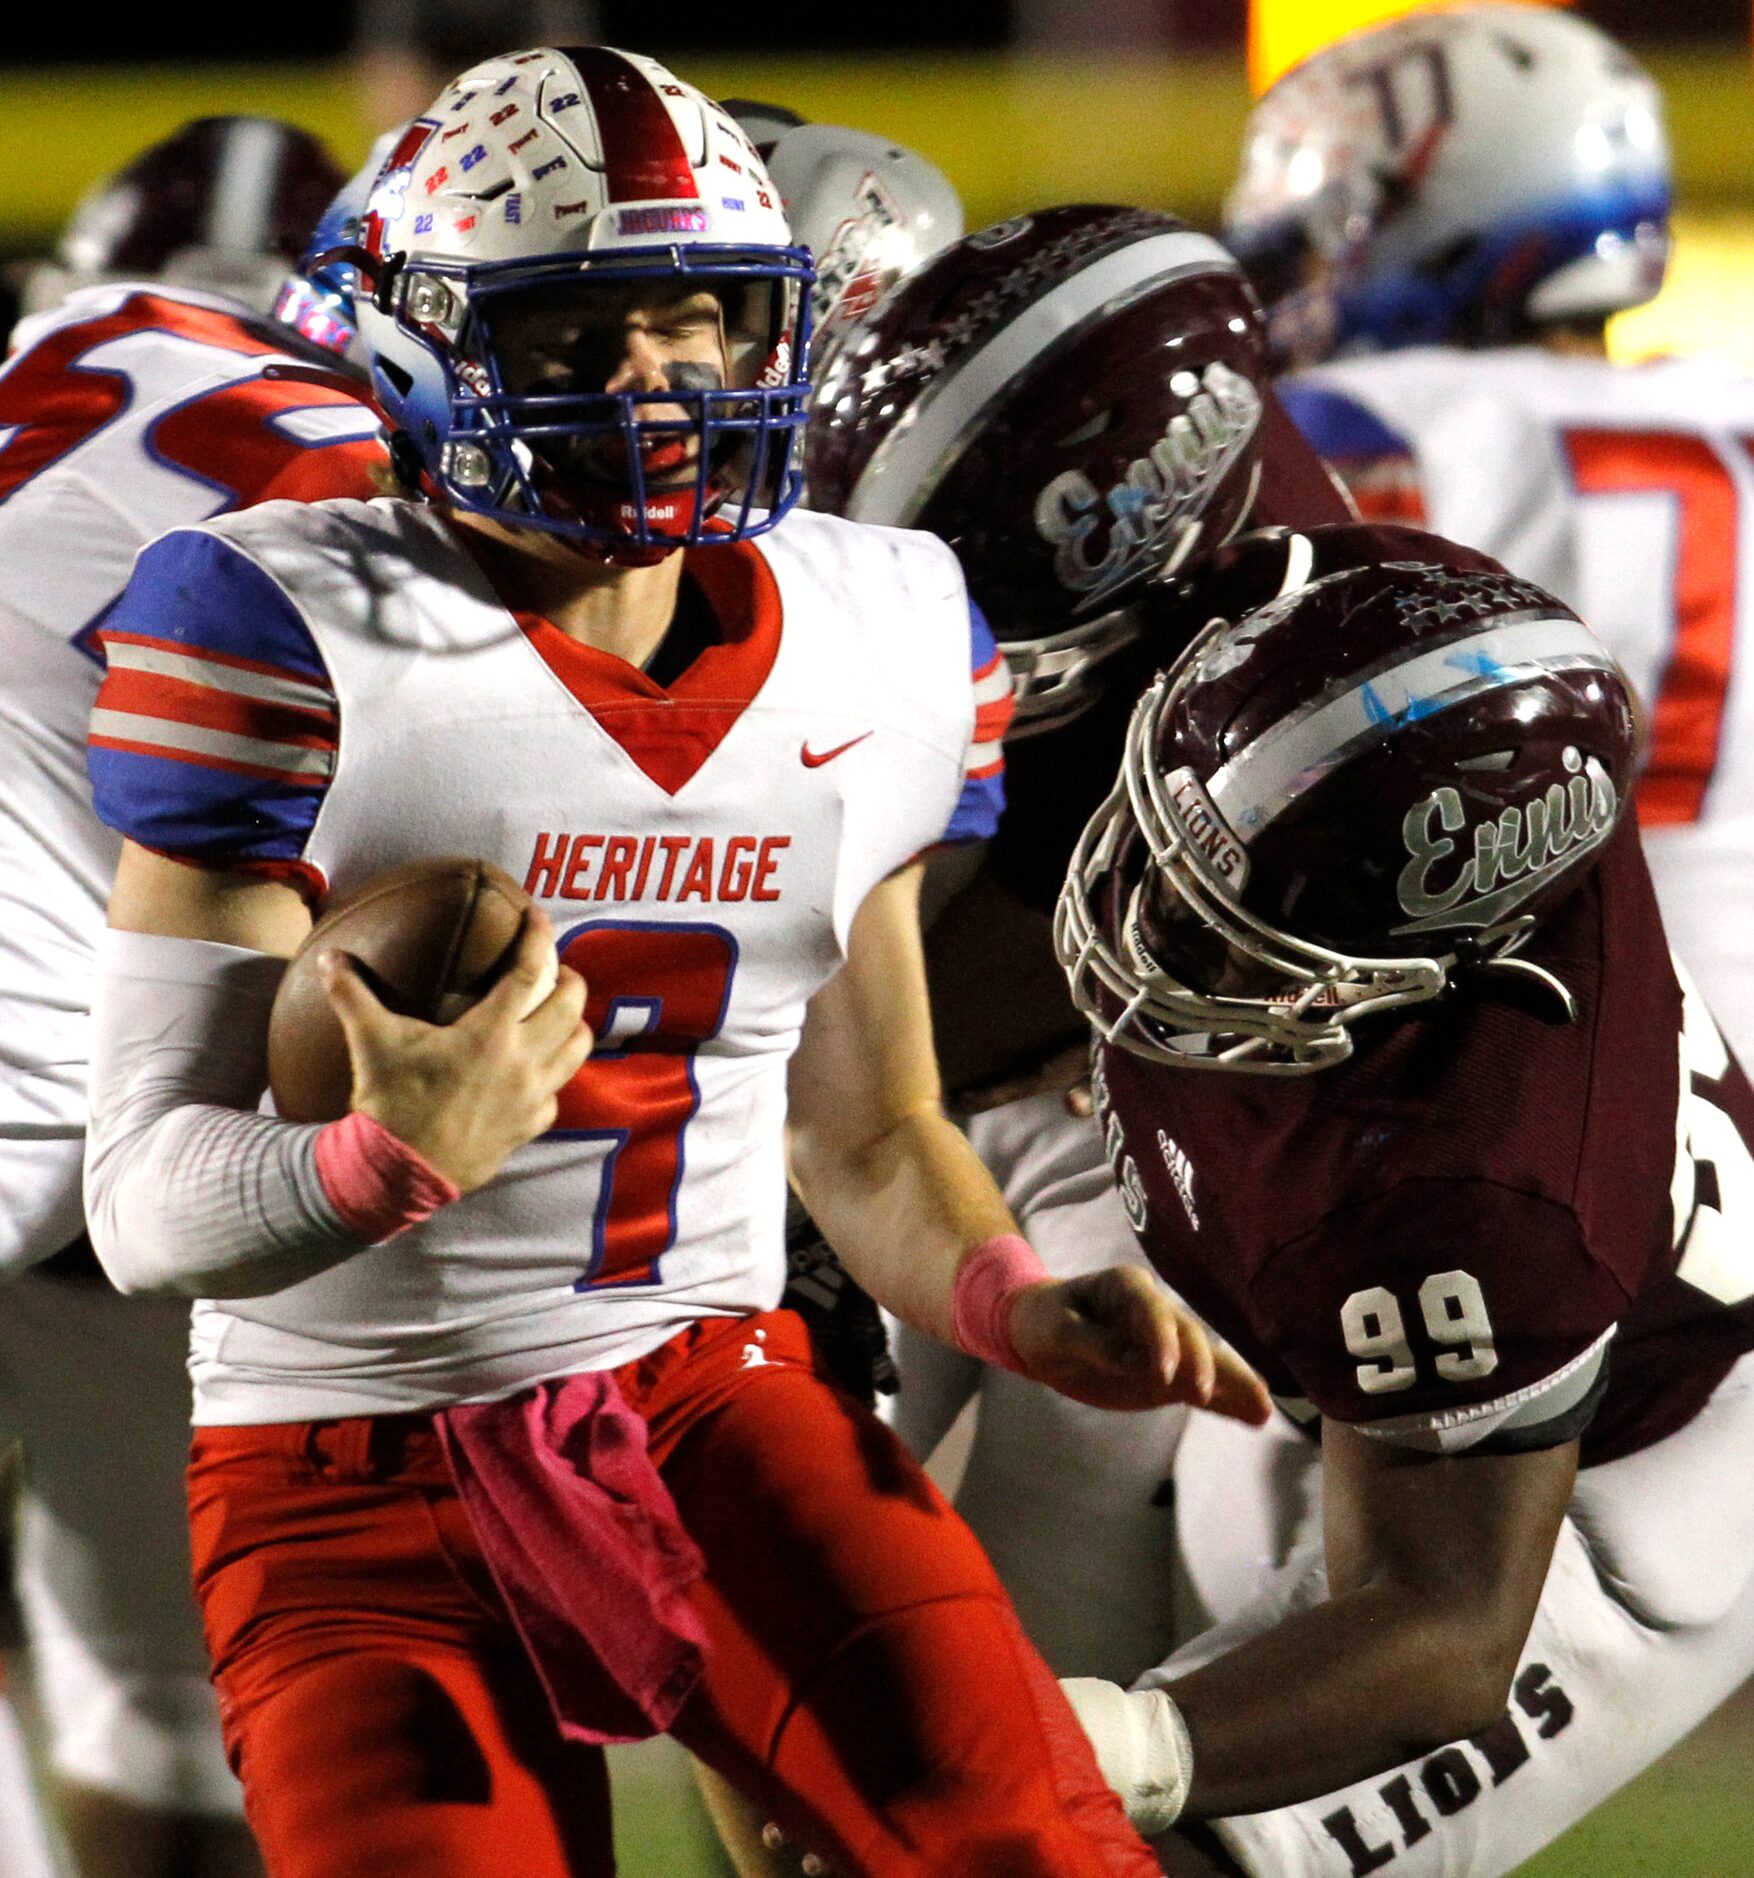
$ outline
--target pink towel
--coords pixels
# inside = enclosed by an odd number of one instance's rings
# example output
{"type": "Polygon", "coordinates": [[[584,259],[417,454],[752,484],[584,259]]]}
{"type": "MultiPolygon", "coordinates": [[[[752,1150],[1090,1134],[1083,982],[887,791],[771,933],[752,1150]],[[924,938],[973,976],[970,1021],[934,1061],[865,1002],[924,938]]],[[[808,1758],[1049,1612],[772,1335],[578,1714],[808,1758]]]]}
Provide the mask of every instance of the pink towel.
{"type": "Polygon", "coordinates": [[[639,1740],[666,1729],[706,1665],[707,1633],[684,1593],[705,1569],[700,1553],[683,1529],[671,1496],[646,1453],[646,1423],[626,1404],[611,1373],[586,1373],[543,1384],[504,1401],[454,1406],[434,1416],[446,1458],[481,1549],[566,1737],[592,1743],[639,1740]]]}

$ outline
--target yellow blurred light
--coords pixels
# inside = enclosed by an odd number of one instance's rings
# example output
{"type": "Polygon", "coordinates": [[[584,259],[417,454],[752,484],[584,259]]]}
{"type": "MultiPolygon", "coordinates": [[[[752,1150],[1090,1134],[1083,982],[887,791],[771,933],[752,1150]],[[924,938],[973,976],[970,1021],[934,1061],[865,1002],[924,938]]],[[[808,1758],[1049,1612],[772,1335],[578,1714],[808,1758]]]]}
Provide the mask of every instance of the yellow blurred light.
{"type": "MultiPolygon", "coordinates": [[[[1437,11],[1460,0],[1251,0],[1249,42],[1250,84],[1257,97],[1294,66],[1327,45],[1350,34],[1411,13],[1437,11]]],[[[1572,0],[1516,0],[1521,4],[1570,5],[1572,0]]]]}

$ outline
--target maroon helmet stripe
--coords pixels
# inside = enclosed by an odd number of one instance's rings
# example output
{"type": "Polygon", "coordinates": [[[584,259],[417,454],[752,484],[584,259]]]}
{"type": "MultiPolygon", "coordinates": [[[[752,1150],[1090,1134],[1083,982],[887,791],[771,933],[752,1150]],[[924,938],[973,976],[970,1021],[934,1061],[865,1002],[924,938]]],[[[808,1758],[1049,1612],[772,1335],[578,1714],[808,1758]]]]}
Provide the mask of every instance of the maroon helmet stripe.
{"type": "Polygon", "coordinates": [[[693,167],[662,96],[635,64],[608,48],[594,47],[575,50],[570,56],[581,77],[595,113],[604,159],[608,198],[612,202],[699,198],[693,167]]]}

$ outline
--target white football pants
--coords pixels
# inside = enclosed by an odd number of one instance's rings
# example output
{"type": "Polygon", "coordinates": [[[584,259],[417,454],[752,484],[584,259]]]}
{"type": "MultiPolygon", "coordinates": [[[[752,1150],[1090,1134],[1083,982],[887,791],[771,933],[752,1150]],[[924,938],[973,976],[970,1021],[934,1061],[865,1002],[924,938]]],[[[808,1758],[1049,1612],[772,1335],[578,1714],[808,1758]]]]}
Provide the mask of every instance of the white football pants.
{"type": "MultiPolygon", "coordinates": [[[[1733,1369],[1697,1418],[1664,1442],[1581,1474],[1504,1715],[1489,1731],[1342,1791],[1286,1809],[1214,1823],[1226,1847],[1252,1878],[1496,1878],[1513,1870],[1673,1746],[1754,1673],[1754,1355],[1733,1369]]],[[[1205,1416],[1193,1417],[1176,1458],[1178,1526],[1188,1581],[1212,1626],[1134,1686],[1164,1685],[1326,1595],[1319,1520],[1319,1449],[1282,1423],[1258,1432],[1205,1416]]],[[[1744,1852],[1724,1870],[1754,1870],[1754,1826],[1744,1852]]]]}

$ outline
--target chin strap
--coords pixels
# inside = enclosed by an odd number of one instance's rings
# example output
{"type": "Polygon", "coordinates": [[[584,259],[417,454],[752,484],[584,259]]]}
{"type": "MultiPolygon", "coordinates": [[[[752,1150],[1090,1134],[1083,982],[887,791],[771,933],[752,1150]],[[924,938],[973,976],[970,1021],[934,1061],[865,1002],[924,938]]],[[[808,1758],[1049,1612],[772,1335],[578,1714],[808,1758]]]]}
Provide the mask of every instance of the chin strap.
{"type": "MultiPolygon", "coordinates": [[[[546,512],[629,537],[622,540],[574,539],[574,545],[595,559],[621,566],[650,566],[689,544],[689,537],[709,526],[730,492],[716,475],[709,477],[703,491],[692,484],[678,490],[647,495],[643,506],[624,490],[567,488],[544,457],[534,456],[535,466],[545,474],[529,476],[529,483],[546,512]],[[643,543],[631,538],[642,528],[652,537],[643,543]]],[[[517,517],[509,513],[503,519],[515,526],[517,517]]]]}
{"type": "Polygon", "coordinates": [[[1554,973],[1533,961],[1512,955],[1483,956],[1476,941],[1464,940],[1457,944],[1453,979],[1481,990],[1550,1023],[1576,1023],[1582,1013],[1576,997],[1554,973]]]}

